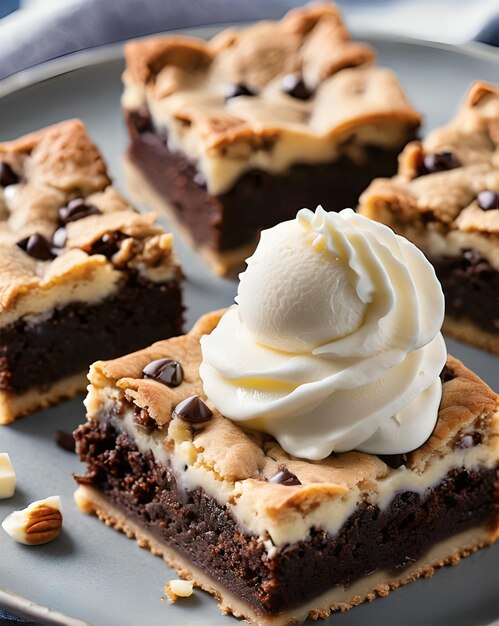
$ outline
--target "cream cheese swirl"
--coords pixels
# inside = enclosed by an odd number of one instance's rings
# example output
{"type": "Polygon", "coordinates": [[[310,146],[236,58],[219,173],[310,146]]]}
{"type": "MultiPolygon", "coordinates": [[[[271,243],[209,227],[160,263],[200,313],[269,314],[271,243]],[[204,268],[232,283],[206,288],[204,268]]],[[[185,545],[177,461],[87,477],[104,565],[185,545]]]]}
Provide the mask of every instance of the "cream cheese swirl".
{"type": "Polygon", "coordinates": [[[351,209],[329,214],[320,207],[314,212],[303,208],[294,219],[263,232],[258,246],[240,281],[236,303],[221,319],[216,329],[201,341],[203,360],[200,371],[207,397],[223,415],[243,426],[271,433],[289,454],[317,461],[334,452],[358,450],[375,454],[400,454],[415,449],[424,443],[435,427],[441,395],[440,373],[446,361],[446,348],[440,331],[444,314],[444,298],[433,268],[419,249],[387,227],[354,213],[351,209]]]}

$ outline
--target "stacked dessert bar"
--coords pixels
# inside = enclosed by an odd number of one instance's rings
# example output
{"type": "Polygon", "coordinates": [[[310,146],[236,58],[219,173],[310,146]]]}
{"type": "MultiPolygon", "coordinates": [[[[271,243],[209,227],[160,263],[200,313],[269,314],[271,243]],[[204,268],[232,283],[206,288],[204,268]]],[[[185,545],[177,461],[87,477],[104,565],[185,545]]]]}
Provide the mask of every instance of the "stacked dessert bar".
{"type": "Polygon", "coordinates": [[[499,88],[477,81],[469,91],[458,114],[448,125],[433,131],[423,141],[410,143],[401,154],[399,172],[395,178],[375,180],[361,197],[360,210],[363,214],[385,223],[417,244],[433,263],[446,295],[446,317],[444,329],[450,335],[499,354],[499,150],[499,88]]]}
{"type": "Polygon", "coordinates": [[[78,480],[77,502],[81,509],[134,538],[219,600],[221,608],[258,626],[290,624],[344,610],[387,593],[495,541],[498,533],[496,476],[499,453],[499,423],[496,394],[456,359],[447,357],[439,329],[443,316],[443,297],[431,267],[422,254],[385,227],[350,213],[325,243],[328,228],[319,212],[309,233],[299,225],[285,223],[266,232],[240,284],[237,307],[203,317],[187,335],[155,343],[151,347],[113,361],[94,363],[89,374],[88,422],[76,431],[77,451],[89,469],[78,480]],[[311,299],[316,310],[330,298],[328,276],[349,276],[350,270],[362,274],[358,294],[369,286],[373,266],[390,280],[377,282],[358,327],[349,333],[350,307],[341,304],[354,297],[344,286],[337,291],[339,307],[319,327],[312,325],[306,308],[311,299]],[[317,333],[330,334],[332,341],[308,353],[292,351],[287,341],[314,343],[317,333]],[[289,307],[273,316],[274,279],[281,281],[289,307]],[[290,282],[308,280],[308,271],[321,274],[312,290],[286,290],[290,282]],[[299,265],[285,278],[279,267],[289,267],[299,246],[303,249],[299,265]],[[260,313],[262,300],[269,304],[270,315],[260,313]],[[373,259],[355,255],[368,247],[373,259]],[[414,298],[414,317],[404,306],[414,298]],[[379,326],[372,324],[387,305],[379,326]],[[395,284],[395,299],[385,298],[395,284]],[[276,322],[272,328],[264,323],[268,317],[276,322]],[[329,255],[334,244],[339,259],[329,255]],[[340,244],[344,236],[353,248],[340,244]],[[284,228],[292,235],[281,237],[284,228]]]}
{"type": "Polygon", "coordinates": [[[85,390],[88,366],[98,358],[113,358],[148,344],[157,339],[178,334],[182,327],[181,271],[172,248],[172,236],[157,225],[154,216],[139,214],[113,187],[102,158],[80,121],[69,121],[0,145],[0,424],[85,390]]]}
{"type": "Polygon", "coordinates": [[[421,116],[410,106],[394,73],[374,65],[375,51],[368,45],[351,41],[335,5],[323,2],[292,11],[279,22],[261,22],[240,30],[228,29],[207,43],[190,37],[166,36],[126,44],[123,104],[130,136],[127,158],[130,192],[154,208],[167,210],[175,225],[221,275],[240,267],[255,247],[261,230],[293,217],[296,207],[315,205],[319,199],[332,211],[356,205],[359,194],[374,177],[395,174],[398,151],[417,133],[421,116]]]}

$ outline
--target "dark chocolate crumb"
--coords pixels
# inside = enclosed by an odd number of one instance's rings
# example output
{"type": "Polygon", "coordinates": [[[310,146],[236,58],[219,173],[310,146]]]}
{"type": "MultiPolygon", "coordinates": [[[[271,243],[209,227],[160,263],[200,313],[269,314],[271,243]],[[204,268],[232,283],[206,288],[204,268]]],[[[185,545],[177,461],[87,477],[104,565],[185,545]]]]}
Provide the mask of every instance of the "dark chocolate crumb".
{"type": "Polygon", "coordinates": [[[57,430],[54,434],[54,438],[57,445],[61,448],[69,452],[76,452],[75,444],[75,440],[73,434],[73,433],[62,430],[57,430]]]}
{"type": "Polygon", "coordinates": [[[443,368],[440,374],[440,376],[442,383],[448,382],[449,381],[455,378],[455,374],[454,373],[448,365],[447,363],[443,368]]]}
{"type": "Polygon", "coordinates": [[[154,130],[151,116],[147,107],[142,105],[140,108],[133,112],[134,120],[137,129],[139,133],[151,132],[154,130]]]}
{"type": "Polygon", "coordinates": [[[397,469],[403,465],[407,464],[408,456],[405,452],[404,454],[380,455],[377,456],[392,469],[397,469]]]}
{"type": "Polygon", "coordinates": [[[393,567],[394,571],[397,571],[402,570],[416,562],[417,558],[409,556],[405,556],[398,564],[393,567]]]}
{"type": "Polygon", "coordinates": [[[281,85],[282,91],[294,98],[301,100],[307,100],[311,97],[312,93],[305,83],[302,77],[298,74],[292,74],[288,74],[283,77],[281,85]]]}
{"type": "Polygon", "coordinates": [[[275,484],[279,484],[287,486],[301,485],[302,484],[295,474],[291,472],[286,468],[282,468],[276,475],[269,479],[269,483],[275,484]]]}
{"type": "Polygon", "coordinates": [[[140,427],[149,433],[157,429],[158,426],[156,422],[149,414],[146,409],[140,407],[136,407],[134,417],[134,422],[140,427]]]}
{"type": "Polygon", "coordinates": [[[213,416],[213,413],[203,400],[199,396],[195,395],[187,398],[179,403],[175,408],[172,415],[190,423],[199,423],[207,421],[213,416]]]}
{"type": "Polygon", "coordinates": [[[464,278],[468,278],[481,280],[484,277],[481,275],[492,273],[493,269],[489,262],[480,255],[476,250],[471,249],[463,250],[462,265],[462,269],[456,270],[456,274],[464,278]]]}
{"type": "Polygon", "coordinates": [[[56,255],[53,250],[51,242],[45,237],[38,233],[36,233],[17,242],[17,246],[20,248],[30,256],[39,260],[52,260],[56,255]]]}
{"type": "Polygon", "coordinates": [[[478,204],[481,209],[485,211],[494,210],[499,209],[499,195],[497,192],[489,190],[483,190],[478,194],[477,199],[478,204]]]}
{"type": "Polygon", "coordinates": [[[246,85],[242,83],[237,83],[239,84],[230,85],[227,89],[225,93],[225,101],[236,97],[243,96],[256,96],[255,92],[246,85]]]}
{"type": "Polygon", "coordinates": [[[431,154],[427,154],[423,157],[422,174],[429,174],[439,172],[446,171],[460,167],[461,164],[455,155],[449,151],[444,151],[431,154]]]}
{"type": "Polygon", "coordinates": [[[163,358],[150,362],[143,370],[143,374],[145,378],[150,378],[163,383],[171,387],[178,387],[183,381],[184,374],[181,364],[173,359],[169,358],[163,358]]]}
{"type": "Polygon", "coordinates": [[[18,175],[14,171],[11,166],[4,162],[0,162],[0,186],[4,188],[11,185],[18,183],[20,179],[18,175]]]}
{"type": "Polygon", "coordinates": [[[103,213],[95,206],[86,202],[83,198],[77,198],[69,202],[67,206],[59,208],[59,218],[62,225],[93,215],[99,215],[103,213]]]}
{"type": "Polygon", "coordinates": [[[462,436],[456,443],[455,447],[461,449],[465,449],[473,447],[481,444],[482,439],[480,433],[476,432],[475,433],[462,436]]]}

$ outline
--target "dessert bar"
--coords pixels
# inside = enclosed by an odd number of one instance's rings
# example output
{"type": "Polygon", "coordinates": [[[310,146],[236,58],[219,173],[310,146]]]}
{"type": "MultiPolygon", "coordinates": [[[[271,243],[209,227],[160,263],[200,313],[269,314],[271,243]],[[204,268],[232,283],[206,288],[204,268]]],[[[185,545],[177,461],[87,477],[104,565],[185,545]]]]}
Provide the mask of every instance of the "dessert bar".
{"type": "Polygon", "coordinates": [[[498,427],[495,394],[459,362],[450,358],[444,372],[443,397],[437,426],[428,443],[410,455],[386,457],[354,452],[334,455],[322,462],[308,462],[288,455],[272,438],[243,430],[202,403],[205,398],[197,370],[201,359],[199,337],[216,326],[218,315],[202,318],[188,336],[163,342],[119,360],[95,365],[90,374],[91,387],[87,405],[90,420],[75,433],[79,455],[89,468],[78,480],[77,502],[83,511],[95,513],[107,524],[122,531],[217,597],[224,611],[249,618],[253,624],[288,624],[287,618],[321,617],[372,599],[421,576],[430,576],[437,567],[454,562],[494,540],[497,528],[492,515],[498,439],[490,433],[498,427]],[[142,376],[143,367],[159,358],[175,359],[184,369],[184,381],[174,389],[142,376]],[[179,403],[194,395],[186,410],[174,412],[179,403]]]}
{"type": "Polygon", "coordinates": [[[368,45],[351,41],[337,8],[331,3],[319,3],[291,11],[279,22],[261,22],[246,28],[226,30],[207,43],[198,39],[171,35],[126,43],[123,105],[130,136],[127,163],[130,193],[154,208],[166,210],[172,222],[221,275],[239,268],[256,246],[260,230],[295,216],[290,207],[314,205],[319,198],[331,211],[355,205],[361,192],[374,177],[394,175],[399,151],[416,134],[421,117],[408,102],[394,73],[374,65],[375,51],[368,45]]]}
{"type": "Polygon", "coordinates": [[[147,345],[158,339],[179,334],[182,327],[181,271],[172,248],[172,235],[156,225],[154,215],[140,215],[113,187],[101,155],[89,138],[82,123],[75,119],[0,145],[0,424],[8,423],[20,416],[85,390],[88,366],[98,358],[113,358],[147,345]]]}
{"type": "Polygon", "coordinates": [[[432,268],[422,253],[381,225],[350,212],[326,215],[319,212],[263,232],[261,241],[242,278],[235,307],[203,316],[187,335],[163,341],[117,360],[94,363],[89,374],[88,421],[75,432],[78,452],[88,471],[77,479],[76,500],[81,509],[136,540],[218,599],[221,609],[256,625],[280,626],[343,611],[409,583],[494,542],[498,533],[497,463],[499,456],[499,423],[496,393],[446,351],[439,330],[443,316],[443,298],[432,268]],[[278,300],[289,305],[275,310],[276,280],[283,287],[278,300]],[[308,292],[300,286],[319,276],[308,292]],[[320,328],[310,316],[311,310],[323,321],[320,328]]]}
{"type": "Polygon", "coordinates": [[[470,89],[458,114],[448,125],[433,131],[423,141],[410,143],[401,154],[399,172],[394,178],[375,180],[361,197],[360,212],[384,223],[411,240],[423,250],[434,266],[446,296],[446,317],[443,332],[499,355],[499,176],[499,88],[477,81],[470,89]]]}

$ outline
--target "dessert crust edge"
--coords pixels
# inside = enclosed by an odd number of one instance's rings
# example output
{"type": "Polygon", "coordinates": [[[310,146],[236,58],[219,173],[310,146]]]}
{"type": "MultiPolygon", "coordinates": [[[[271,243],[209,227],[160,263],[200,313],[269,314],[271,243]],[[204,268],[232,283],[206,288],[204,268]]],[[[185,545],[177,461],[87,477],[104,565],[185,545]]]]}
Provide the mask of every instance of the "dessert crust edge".
{"type": "Polygon", "coordinates": [[[8,392],[0,391],[0,425],[7,425],[24,416],[39,410],[47,408],[60,402],[61,401],[70,399],[84,392],[88,383],[86,371],[70,376],[58,381],[52,385],[47,390],[42,392],[37,389],[32,389],[20,395],[14,395],[8,392]]]}
{"type": "MultiPolygon", "coordinates": [[[[424,562],[424,558],[415,564],[414,568],[400,576],[380,583],[375,583],[369,591],[354,595],[346,602],[333,602],[325,608],[312,608],[313,603],[321,603],[319,598],[311,602],[305,609],[305,613],[299,618],[284,615],[274,619],[264,620],[229,592],[216,586],[216,582],[190,563],[171,548],[130,520],[95,489],[81,485],[75,493],[76,504],[83,513],[96,516],[109,527],[125,534],[128,538],[136,540],[140,548],[148,549],[154,556],[159,556],[183,578],[194,581],[195,585],[214,596],[218,602],[221,612],[226,615],[232,614],[235,618],[243,618],[254,626],[283,626],[287,624],[301,624],[307,617],[313,620],[325,619],[335,612],[344,612],[365,602],[370,602],[379,597],[386,597],[391,591],[422,578],[431,578],[437,569],[449,565],[456,565],[464,558],[484,547],[491,545],[497,539],[497,533],[482,527],[475,528],[476,535],[459,548],[444,556],[424,562]]],[[[296,613],[300,611],[299,606],[296,613]]]]}

